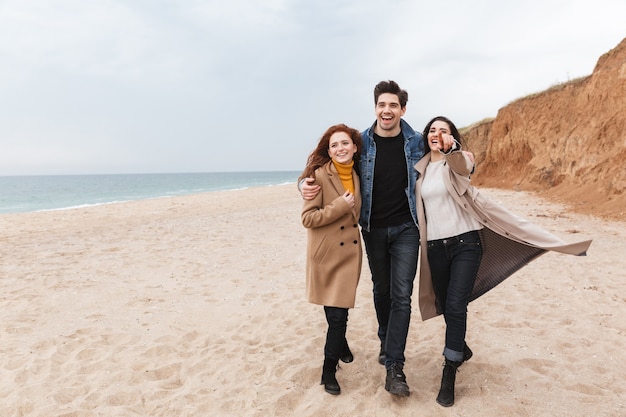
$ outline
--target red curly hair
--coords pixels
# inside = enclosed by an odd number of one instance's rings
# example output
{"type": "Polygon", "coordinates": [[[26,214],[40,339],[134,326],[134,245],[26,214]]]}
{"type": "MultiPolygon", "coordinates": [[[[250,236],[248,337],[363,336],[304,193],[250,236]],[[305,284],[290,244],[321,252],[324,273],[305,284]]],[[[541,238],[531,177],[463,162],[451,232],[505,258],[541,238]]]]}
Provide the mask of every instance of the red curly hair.
{"type": "Polygon", "coordinates": [[[347,133],[357,147],[357,152],[353,155],[353,159],[356,163],[360,156],[362,148],[362,139],[359,131],[344,124],[337,124],[327,129],[320,139],[316,148],[312,151],[307,160],[307,164],[304,170],[300,176],[298,182],[307,177],[314,178],[315,170],[331,160],[328,151],[330,138],[334,133],[341,132],[347,133]]]}

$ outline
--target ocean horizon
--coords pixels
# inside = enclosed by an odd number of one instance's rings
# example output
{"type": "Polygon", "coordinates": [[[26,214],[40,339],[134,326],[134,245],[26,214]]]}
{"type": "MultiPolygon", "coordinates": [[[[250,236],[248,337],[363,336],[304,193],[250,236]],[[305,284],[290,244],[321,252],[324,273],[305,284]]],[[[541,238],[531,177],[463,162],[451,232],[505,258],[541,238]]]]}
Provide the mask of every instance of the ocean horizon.
{"type": "Polygon", "coordinates": [[[0,214],[19,213],[67,209],[139,200],[170,197],[216,191],[245,189],[250,187],[295,184],[301,171],[261,171],[257,172],[177,173],[149,174],[111,174],[0,176],[0,214]]]}

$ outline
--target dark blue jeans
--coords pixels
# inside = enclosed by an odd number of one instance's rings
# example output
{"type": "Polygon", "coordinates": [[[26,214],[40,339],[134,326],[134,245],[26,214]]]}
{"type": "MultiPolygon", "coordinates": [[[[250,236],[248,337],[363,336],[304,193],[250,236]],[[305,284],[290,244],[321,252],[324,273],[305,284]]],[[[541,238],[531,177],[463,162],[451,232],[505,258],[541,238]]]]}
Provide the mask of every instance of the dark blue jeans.
{"type": "Polygon", "coordinates": [[[438,309],[443,312],[446,325],[446,331],[444,355],[447,359],[454,361],[462,361],[467,325],[467,308],[482,256],[482,248],[480,238],[477,230],[446,239],[428,241],[428,257],[438,309]]]}
{"type": "Polygon", "coordinates": [[[343,348],[346,343],[346,335],[348,316],[348,308],[331,307],[325,306],[324,307],[325,314],[328,325],[324,354],[326,358],[337,360],[340,358],[343,348]]]}
{"type": "Polygon", "coordinates": [[[414,223],[412,222],[396,226],[381,228],[373,228],[368,232],[362,231],[373,283],[373,297],[378,323],[378,336],[386,356],[385,366],[389,368],[394,362],[404,365],[405,359],[404,355],[411,314],[411,299],[417,267],[419,244],[419,232],[414,223]]]}

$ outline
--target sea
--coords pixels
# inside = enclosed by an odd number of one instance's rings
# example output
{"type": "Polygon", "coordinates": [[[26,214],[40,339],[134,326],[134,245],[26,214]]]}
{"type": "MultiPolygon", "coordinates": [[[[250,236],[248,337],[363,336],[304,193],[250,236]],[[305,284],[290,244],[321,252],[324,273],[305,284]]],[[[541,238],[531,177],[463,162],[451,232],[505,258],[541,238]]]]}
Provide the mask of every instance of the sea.
{"type": "Polygon", "coordinates": [[[168,173],[158,174],[72,175],[22,176],[0,176],[0,214],[29,212],[66,209],[139,200],[177,196],[224,190],[237,190],[261,186],[269,186],[296,183],[300,171],[276,171],[272,172],[168,173]]]}

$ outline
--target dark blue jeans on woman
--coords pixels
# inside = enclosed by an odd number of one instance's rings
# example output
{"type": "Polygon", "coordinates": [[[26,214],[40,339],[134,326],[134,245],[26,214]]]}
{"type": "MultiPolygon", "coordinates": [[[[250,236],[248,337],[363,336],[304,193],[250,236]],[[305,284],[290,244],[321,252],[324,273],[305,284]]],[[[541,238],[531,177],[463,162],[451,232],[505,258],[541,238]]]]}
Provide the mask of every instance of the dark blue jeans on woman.
{"type": "Polygon", "coordinates": [[[411,316],[411,298],[416,274],[419,246],[419,230],[412,221],[401,225],[377,228],[372,228],[370,232],[362,231],[373,283],[373,297],[378,323],[378,335],[381,342],[381,347],[386,356],[385,367],[389,368],[393,363],[398,363],[403,367],[405,360],[404,354],[411,316]]]}
{"type": "Polygon", "coordinates": [[[443,312],[446,325],[446,331],[444,355],[446,359],[459,362],[463,361],[463,354],[467,324],[467,308],[482,256],[482,247],[478,231],[472,231],[451,238],[428,241],[428,257],[438,310],[443,312]]]}

